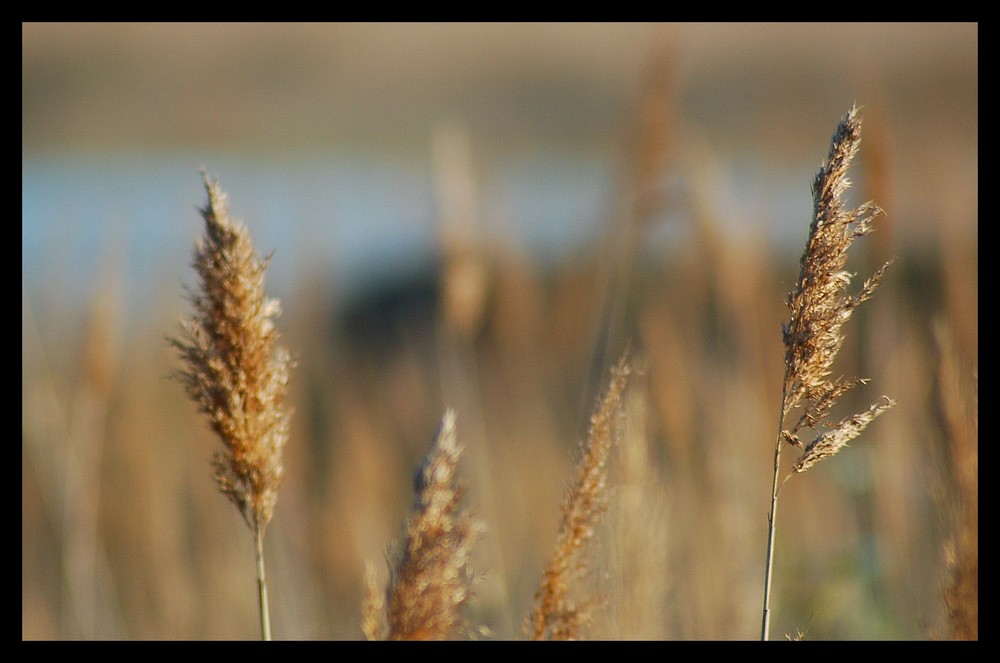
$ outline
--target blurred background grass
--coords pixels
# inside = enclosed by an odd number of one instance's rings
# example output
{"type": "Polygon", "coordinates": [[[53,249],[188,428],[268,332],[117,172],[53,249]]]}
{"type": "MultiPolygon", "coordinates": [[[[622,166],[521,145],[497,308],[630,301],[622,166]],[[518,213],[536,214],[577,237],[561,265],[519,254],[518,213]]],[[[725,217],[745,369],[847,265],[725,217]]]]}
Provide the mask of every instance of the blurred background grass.
{"type": "Polygon", "coordinates": [[[780,328],[810,219],[810,185],[839,120],[856,101],[866,118],[860,160],[852,172],[856,201],[873,199],[888,212],[874,236],[856,245],[853,268],[863,275],[895,255],[886,283],[850,324],[838,369],[873,379],[852,407],[888,394],[900,402],[845,453],[787,484],[780,507],[772,632],[818,638],[878,639],[951,637],[944,592],[964,556],[978,549],[978,27],[974,24],[221,24],[22,24],[22,639],[221,639],[257,637],[253,559],[247,530],[210,480],[209,456],[216,442],[170,375],[178,363],[164,341],[187,311],[181,284],[195,284],[189,258],[204,201],[198,165],[218,176],[262,253],[274,252],[268,287],[283,302],[283,340],[300,361],[293,383],[293,429],[277,511],[267,541],[274,635],[280,639],[358,639],[364,561],[379,565],[410,506],[413,470],[425,454],[445,406],[456,407],[469,504],[489,528],[478,549],[481,578],[468,612],[473,638],[517,638],[558,525],[558,507],[587,418],[618,354],[631,343],[636,363],[611,507],[589,579],[607,602],[591,633],[608,638],[746,639],[758,636],[772,443],[783,365],[780,328]]]}

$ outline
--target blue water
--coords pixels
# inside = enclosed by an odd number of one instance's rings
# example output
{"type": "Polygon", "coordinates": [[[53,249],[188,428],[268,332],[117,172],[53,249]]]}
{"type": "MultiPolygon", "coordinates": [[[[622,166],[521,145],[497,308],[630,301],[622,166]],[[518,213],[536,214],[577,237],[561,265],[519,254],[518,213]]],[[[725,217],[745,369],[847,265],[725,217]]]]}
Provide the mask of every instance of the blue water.
{"type": "MultiPolygon", "coordinates": [[[[282,298],[304,278],[320,275],[338,295],[348,296],[371,279],[426,263],[439,247],[435,187],[430,160],[354,154],[257,158],[253,155],[158,151],[106,154],[64,153],[22,155],[22,270],[24,291],[34,302],[86,303],[109,276],[115,279],[131,311],[180,298],[182,284],[195,284],[190,264],[193,242],[203,232],[197,209],[206,202],[199,169],[203,164],[229,194],[231,214],[245,220],[258,251],[274,253],[267,277],[268,291],[282,298]]],[[[477,203],[487,242],[509,241],[542,262],[599,242],[605,221],[615,213],[617,173],[612,159],[595,153],[550,151],[495,164],[479,183],[477,203]]],[[[774,236],[778,227],[803,228],[790,234],[790,245],[802,246],[809,212],[808,172],[780,175],[737,165],[710,199],[713,214],[745,234],[774,236]],[[783,195],[774,195],[774,189],[793,184],[783,195]]]]}

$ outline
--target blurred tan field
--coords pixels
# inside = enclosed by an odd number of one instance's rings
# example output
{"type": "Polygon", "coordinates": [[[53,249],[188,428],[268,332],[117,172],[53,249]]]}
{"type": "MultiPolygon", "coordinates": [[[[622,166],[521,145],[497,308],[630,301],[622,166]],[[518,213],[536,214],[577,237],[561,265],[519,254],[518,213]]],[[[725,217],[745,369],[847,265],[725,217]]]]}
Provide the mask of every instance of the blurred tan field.
{"type": "Polygon", "coordinates": [[[297,359],[288,399],[293,412],[281,486],[266,542],[274,639],[361,640],[365,564],[373,561],[379,588],[387,583],[386,551],[412,506],[415,476],[447,408],[455,408],[466,505],[486,528],[472,552],[477,579],[464,610],[468,639],[519,639],[557,534],[560,508],[588,422],[622,352],[630,349],[633,372],[623,400],[622,434],[610,464],[609,507],[589,550],[588,586],[601,601],[586,634],[595,639],[748,640],[759,637],[772,455],[784,360],[781,327],[809,228],[812,182],[839,120],[857,103],[865,122],[850,198],[875,201],[887,213],[853,250],[849,268],[863,277],[895,256],[877,295],[857,310],[834,370],[873,380],[845,397],[843,416],[887,394],[898,402],[844,452],[783,487],[776,547],[771,638],[870,640],[978,639],[978,26],[974,24],[535,24],[27,25],[22,26],[22,159],[70,157],[67,168],[87,169],[94,155],[129,154],[139,178],[156,179],[158,154],[192,155],[189,173],[163,186],[181,199],[177,218],[145,217],[138,206],[107,210],[107,218],[136,215],[99,240],[79,239],[77,210],[36,216],[24,205],[21,234],[68,238],[37,252],[26,238],[22,246],[22,640],[227,640],[259,637],[251,536],[212,481],[210,459],[217,442],[175,379],[178,355],[166,342],[189,312],[182,285],[195,286],[190,253],[199,234],[199,165],[218,178],[262,255],[272,253],[268,289],[282,301],[281,342],[297,359]],[[328,153],[419,172],[428,183],[430,247],[403,245],[400,254],[427,254],[394,272],[392,259],[374,259],[349,298],[309,233],[320,225],[370,223],[342,208],[328,217],[305,202],[286,213],[296,228],[276,228],[262,164],[304,161],[289,179],[308,178],[308,164],[328,153]],[[560,248],[540,253],[516,218],[521,209],[571,205],[539,187],[521,199],[496,193],[519,161],[558,165],[550,154],[609,164],[606,199],[593,228],[560,244],[561,227],[541,228],[560,248]],[[129,256],[136,228],[169,223],[184,245],[165,240],[155,263],[129,256]],[[92,270],[74,273],[75,254],[97,244],[92,270]]]}

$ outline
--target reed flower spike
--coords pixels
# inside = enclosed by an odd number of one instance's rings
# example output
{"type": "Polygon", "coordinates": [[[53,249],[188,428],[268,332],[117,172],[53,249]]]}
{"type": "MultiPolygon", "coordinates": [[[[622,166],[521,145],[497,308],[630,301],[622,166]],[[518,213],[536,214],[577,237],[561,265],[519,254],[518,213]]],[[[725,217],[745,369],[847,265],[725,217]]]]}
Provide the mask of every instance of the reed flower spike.
{"type": "Polygon", "coordinates": [[[829,419],[830,411],[840,397],[855,386],[868,383],[864,378],[830,378],[833,363],[844,341],[842,327],[861,303],[871,298],[880,284],[889,262],[882,266],[854,294],[847,292],[854,275],[845,270],[849,249],[854,241],[871,233],[873,220],[883,211],[869,201],[854,209],[847,209],[841,197],[850,185],[846,173],[860,146],[861,121],[855,106],[840,123],[833,137],[829,156],[813,181],[814,212],[806,248],[800,260],[800,275],[786,301],[791,319],[782,328],[785,351],[785,370],[778,432],[775,447],[761,639],[768,639],[771,581],[777,500],[780,487],[792,474],[806,471],[818,462],[839,452],[877,417],[896,404],[886,396],[863,412],[834,422],[829,419]],[[802,454],[784,479],[780,481],[780,453],[786,444],[802,449],[802,454]],[[800,438],[806,428],[817,434],[809,443],[803,443],[800,438]],[[787,429],[786,423],[793,411],[800,411],[798,416],[787,429]]]}
{"type": "Polygon", "coordinates": [[[169,340],[178,350],[186,368],[177,373],[188,395],[208,418],[211,426],[222,442],[222,448],[215,453],[213,463],[218,487],[241,512],[254,538],[257,556],[262,638],[271,639],[262,548],[265,529],[272,517],[283,472],[282,451],[288,437],[289,414],[283,405],[293,362],[287,350],[275,346],[279,334],[272,319],[281,313],[279,301],[265,297],[264,275],[269,259],[257,257],[245,226],[229,216],[226,194],[202,171],[209,202],[201,212],[205,222],[205,236],[196,243],[193,265],[200,279],[200,289],[188,293],[194,309],[193,317],[182,325],[182,337],[169,340]]]}
{"type": "Polygon", "coordinates": [[[459,506],[465,491],[457,480],[458,463],[462,450],[457,438],[455,412],[449,409],[444,414],[439,432],[431,449],[414,476],[415,499],[412,513],[405,525],[402,541],[392,547],[390,554],[390,578],[384,603],[379,598],[374,588],[373,572],[368,571],[366,600],[363,605],[362,628],[369,640],[443,640],[455,638],[464,624],[459,612],[470,596],[472,579],[471,558],[473,547],[482,530],[481,525],[459,506]],[[384,607],[388,624],[383,628],[381,614],[384,607]]]}
{"type": "Polygon", "coordinates": [[[577,464],[578,474],[566,494],[562,507],[562,517],[555,550],[545,569],[524,627],[526,635],[533,640],[580,640],[595,600],[588,597],[574,600],[570,589],[574,581],[587,572],[586,544],[593,536],[596,527],[607,507],[607,465],[613,446],[617,441],[624,394],[631,371],[626,354],[612,371],[612,378],[607,391],[591,418],[589,435],[577,464]]]}

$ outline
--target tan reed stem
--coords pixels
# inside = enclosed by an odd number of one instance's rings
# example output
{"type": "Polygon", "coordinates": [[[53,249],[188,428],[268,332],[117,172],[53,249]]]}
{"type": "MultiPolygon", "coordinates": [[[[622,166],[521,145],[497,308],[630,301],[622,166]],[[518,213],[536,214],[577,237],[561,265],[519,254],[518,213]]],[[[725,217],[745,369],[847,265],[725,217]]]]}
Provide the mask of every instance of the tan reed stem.
{"type": "MultiPolygon", "coordinates": [[[[780,454],[782,447],[780,433],[775,446],[774,461],[773,465],[774,471],[772,485],[770,508],[768,519],[768,535],[766,559],[765,578],[761,640],[767,641],[768,637],[770,618],[770,599],[775,536],[776,530],[776,517],[777,511],[780,469],[780,454]]],[[[784,420],[784,410],[780,418],[778,429],[782,428],[784,420]]]]}
{"type": "Polygon", "coordinates": [[[263,532],[259,530],[254,534],[258,587],[258,592],[262,639],[266,641],[271,641],[271,631],[268,594],[265,570],[265,565],[263,551],[263,532]]]}

